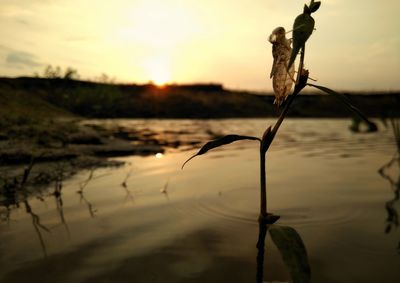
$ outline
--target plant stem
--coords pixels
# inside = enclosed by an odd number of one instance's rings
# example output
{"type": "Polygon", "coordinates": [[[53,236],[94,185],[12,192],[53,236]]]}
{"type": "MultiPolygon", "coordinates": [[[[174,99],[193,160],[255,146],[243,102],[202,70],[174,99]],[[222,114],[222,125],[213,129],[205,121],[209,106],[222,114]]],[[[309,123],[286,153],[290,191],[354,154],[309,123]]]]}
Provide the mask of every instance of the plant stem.
{"type": "Polygon", "coordinates": [[[287,100],[286,104],[272,130],[268,128],[265,133],[260,144],[260,214],[259,219],[260,223],[267,218],[267,207],[266,184],[266,165],[265,167],[266,159],[266,154],[272,142],[290,107],[295,98],[307,84],[308,76],[308,72],[303,72],[305,52],[305,48],[303,46],[300,58],[300,62],[298,70],[298,75],[296,81],[294,90],[287,100]]]}
{"type": "MultiPolygon", "coordinates": [[[[280,115],[280,116],[277,121],[272,130],[273,137],[274,136],[275,136],[287,113],[288,112],[291,105],[295,98],[305,86],[305,85],[306,84],[302,85],[301,78],[304,65],[305,48],[303,46],[300,57],[300,62],[298,70],[297,77],[294,90],[292,94],[288,99],[285,106],[280,115]]],[[[272,144],[272,139],[271,142],[272,144]]]]}
{"type": "Polygon", "coordinates": [[[268,228],[268,226],[263,224],[264,223],[260,223],[259,226],[259,235],[256,247],[257,247],[258,252],[257,253],[257,263],[256,282],[259,283],[265,282],[263,281],[264,273],[264,262],[265,248],[266,250],[265,243],[265,239],[267,234],[268,228]]]}
{"type": "Polygon", "coordinates": [[[261,192],[260,199],[260,220],[264,219],[267,215],[267,209],[266,190],[266,178],[265,159],[265,153],[261,148],[260,153],[260,188],[261,186],[260,194],[261,192]]]}
{"type": "Polygon", "coordinates": [[[281,125],[286,115],[289,110],[291,105],[295,98],[307,84],[308,76],[308,71],[307,74],[303,74],[304,59],[305,49],[303,48],[301,53],[300,62],[298,70],[298,75],[296,81],[295,87],[293,92],[288,98],[284,107],[284,108],[281,113],[270,134],[266,138],[266,140],[263,140],[262,145],[264,153],[262,154],[266,154],[266,153],[281,125]]]}

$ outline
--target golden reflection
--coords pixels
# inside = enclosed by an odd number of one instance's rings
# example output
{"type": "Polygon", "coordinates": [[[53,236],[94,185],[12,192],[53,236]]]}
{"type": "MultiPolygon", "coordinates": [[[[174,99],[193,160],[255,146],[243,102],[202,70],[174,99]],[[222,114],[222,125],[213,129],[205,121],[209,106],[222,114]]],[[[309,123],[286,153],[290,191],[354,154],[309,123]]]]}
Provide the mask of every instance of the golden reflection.
{"type": "Polygon", "coordinates": [[[158,153],[154,156],[158,159],[164,158],[162,157],[164,156],[163,153],[158,153]]]}

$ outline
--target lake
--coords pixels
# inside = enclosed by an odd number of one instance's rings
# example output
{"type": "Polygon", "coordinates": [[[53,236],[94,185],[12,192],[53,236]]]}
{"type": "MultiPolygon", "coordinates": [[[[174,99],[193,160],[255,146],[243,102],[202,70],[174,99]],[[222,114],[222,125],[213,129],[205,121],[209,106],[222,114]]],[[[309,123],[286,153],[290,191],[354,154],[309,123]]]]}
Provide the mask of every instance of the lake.
{"type": "MultiPolygon", "coordinates": [[[[257,141],[241,141],[214,150],[193,159],[181,170],[182,163],[199,150],[192,146],[168,147],[164,153],[148,156],[132,156],[112,159],[126,162],[123,166],[85,170],[63,181],[60,196],[52,194],[55,185],[36,193],[9,210],[0,206],[0,282],[243,282],[256,282],[256,278],[266,282],[292,282],[293,268],[282,255],[278,246],[271,238],[268,230],[263,248],[257,249],[257,242],[261,237],[258,223],[259,205],[259,150],[257,141]]],[[[299,258],[311,269],[311,281],[328,283],[345,282],[400,282],[400,233],[398,215],[400,211],[399,196],[399,169],[396,164],[385,169],[382,175],[377,171],[394,157],[396,147],[392,132],[381,124],[377,133],[353,133],[348,130],[351,121],[347,119],[286,119],[267,154],[267,185],[268,211],[281,216],[276,224],[296,231],[307,253],[288,255],[294,259],[299,258]]],[[[206,133],[252,135],[261,136],[266,126],[274,124],[274,119],[178,120],[94,120],[85,122],[106,125],[115,124],[136,129],[148,129],[183,140],[200,140],[205,143],[206,133]]],[[[292,247],[295,239],[291,237],[283,242],[292,247]]]]}

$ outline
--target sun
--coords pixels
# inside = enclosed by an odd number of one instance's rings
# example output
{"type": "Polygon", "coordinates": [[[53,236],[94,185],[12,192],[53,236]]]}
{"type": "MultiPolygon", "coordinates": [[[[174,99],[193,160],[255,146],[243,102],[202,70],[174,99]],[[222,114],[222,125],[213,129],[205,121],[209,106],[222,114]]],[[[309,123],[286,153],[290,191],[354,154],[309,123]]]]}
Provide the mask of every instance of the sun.
{"type": "Polygon", "coordinates": [[[170,65],[169,61],[167,59],[163,58],[154,57],[146,61],[145,65],[145,69],[150,81],[159,86],[162,86],[171,81],[171,74],[170,65]]]}
{"type": "Polygon", "coordinates": [[[153,83],[159,86],[162,86],[168,83],[170,80],[169,74],[164,70],[160,69],[158,69],[154,71],[152,76],[150,77],[152,78],[151,81],[155,82],[153,83]]]}

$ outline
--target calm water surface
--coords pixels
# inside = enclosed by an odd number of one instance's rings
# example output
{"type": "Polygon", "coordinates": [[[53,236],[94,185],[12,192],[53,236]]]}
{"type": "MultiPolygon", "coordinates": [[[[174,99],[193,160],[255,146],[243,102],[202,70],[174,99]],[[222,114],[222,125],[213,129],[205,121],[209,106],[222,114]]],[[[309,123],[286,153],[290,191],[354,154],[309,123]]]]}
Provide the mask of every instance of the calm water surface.
{"type": "MultiPolygon", "coordinates": [[[[185,160],[195,153],[196,149],[185,147],[167,150],[163,155],[143,157],[134,156],[115,159],[127,162],[123,167],[84,171],[64,181],[61,198],[57,200],[52,194],[54,185],[39,196],[34,194],[26,201],[12,208],[8,219],[4,206],[0,208],[0,282],[256,282],[259,196],[259,179],[258,142],[244,140],[195,158],[182,171],[180,167],[185,160]]],[[[393,166],[385,171],[385,179],[377,171],[394,156],[395,144],[391,132],[380,125],[380,132],[369,134],[355,134],[348,131],[349,120],[301,120],[287,119],[284,123],[267,156],[268,210],[282,217],[277,224],[292,227],[299,234],[306,248],[313,282],[400,282],[400,230],[398,224],[399,201],[398,168],[393,166]]],[[[177,139],[205,141],[206,133],[254,135],[260,136],[266,126],[272,124],[274,120],[248,119],[226,120],[132,120],[92,121],[92,123],[117,124],[129,128],[155,130],[161,135],[170,135],[177,139]]],[[[267,234],[263,268],[265,281],[287,282],[291,281],[289,270],[276,246],[267,234]]]]}

